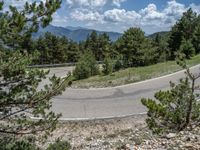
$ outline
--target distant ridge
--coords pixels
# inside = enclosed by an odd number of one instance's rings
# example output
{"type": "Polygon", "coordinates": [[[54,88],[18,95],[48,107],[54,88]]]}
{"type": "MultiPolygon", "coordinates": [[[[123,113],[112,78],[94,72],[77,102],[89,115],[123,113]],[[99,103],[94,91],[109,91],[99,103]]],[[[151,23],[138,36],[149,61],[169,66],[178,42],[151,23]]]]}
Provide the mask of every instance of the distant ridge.
{"type": "Polygon", "coordinates": [[[59,27],[51,25],[48,26],[43,29],[44,28],[39,29],[39,31],[38,32],[33,34],[33,38],[37,38],[42,35],[46,33],[46,32],[50,32],[55,35],[60,36],[64,36],[72,40],[77,42],[84,41],[85,41],[88,35],[95,31],[97,32],[97,34],[107,33],[111,40],[111,41],[115,41],[120,37],[123,35],[121,33],[113,32],[99,31],[85,28],[79,27],[70,27],[72,26],[64,27],[59,27]]]}
{"type": "Polygon", "coordinates": [[[170,32],[168,31],[160,31],[162,32],[157,32],[149,35],[146,37],[152,38],[152,39],[156,38],[157,34],[158,34],[162,37],[169,36],[170,32]]]}
{"type": "Polygon", "coordinates": [[[72,31],[82,29],[86,29],[87,31],[88,28],[81,27],[79,26],[77,27],[69,26],[64,27],[72,31]]]}
{"type": "MultiPolygon", "coordinates": [[[[51,32],[53,34],[57,36],[64,36],[76,42],[85,41],[88,35],[95,31],[97,32],[97,34],[107,33],[111,40],[111,41],[115,41],[122,36],[122,33],[115,32],[99,31],[82,27],[75,27],[69,26],[65,27],[61,27],[50,25],[45,28],[40,28],[38,32],[33,34],[33,38],[39,38],[39,36],[43,35],[47,32],[51,32]]],[[[158,32],[145,36],[152,39],[155,38],[158,33],[161,37],[168,36],[169,36],[170,31],[160,31],[162,32],[158,32]]]]}

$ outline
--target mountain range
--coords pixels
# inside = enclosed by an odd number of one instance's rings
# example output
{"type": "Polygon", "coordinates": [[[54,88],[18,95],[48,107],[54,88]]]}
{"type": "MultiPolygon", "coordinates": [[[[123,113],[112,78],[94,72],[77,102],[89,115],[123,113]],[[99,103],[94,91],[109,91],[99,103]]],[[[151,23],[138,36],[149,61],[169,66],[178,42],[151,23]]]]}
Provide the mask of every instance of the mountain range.
{"type": "Polygon", "coordinates": [[[148,35],[147,37],[151,38],[152,39],[156,38],[157,34],[158,35],[161,37],[165,37],[169,36],[170,32],[168,31],[160,31],[162,32],[158,32],[148,35]]]}
{"type": "MultiPolygon", "coordinates": [[[[64,36],[76,42],[84,41],[86,40],[88,35],[95,31],[98,33],[96,34],[101,34],[105,33],[110,37],[111,41],[115,41],[120,37],[122,36],[122,33],[114,32],[99,31],[91,29],[80,27],[75,27],[69,26],[65,27],[61,27],[50,25],[45,28],[40,28],[38,32],[33,34],[33,38],[36,39],[43,35],[47,32],[51,32],[53,34],[57,36],[64,36]]],[[[169,34],[169,31],[161,31],[163,32],[158,32],[148,35],[145,36],[152,39],[155,38],[158,33],[161,37],[166,36],[170,35],[169,34]]]]}
{"type": "Polygon", "coordinates": [[[33,38],[39,38],[37,37],[41,36],[47,32],[50,32],[55,35],[60,36],[64,36],[76,42],[85,41],[88,35],[95,31],[98,33],[96,34],[108,33],[106,34],[110,37],[111,41],[115,41],[120,37],[123,35],[121,33],[113,32],[97,31],[98,30],[89,29],[81,27],[73,27],[69,26],[65,27],[59,27],[51,25],[50,25],[45,28],[40,28],[38,32],[33,34],[33,38]]]}

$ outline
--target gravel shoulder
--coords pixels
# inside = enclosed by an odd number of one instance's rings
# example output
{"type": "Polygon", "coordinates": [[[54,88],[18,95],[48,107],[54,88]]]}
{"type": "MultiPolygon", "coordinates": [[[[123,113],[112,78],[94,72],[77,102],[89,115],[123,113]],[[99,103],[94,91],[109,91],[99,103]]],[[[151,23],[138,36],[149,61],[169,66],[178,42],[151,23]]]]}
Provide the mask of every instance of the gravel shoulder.
{"type": "Polygon", "coordinates": [[[75,122],[77,121],[69,122],[63,122],[60,124],[58,129],[54,132],[52,137],[48,139],[49,143],[53,142],[55,139],[60,138],[66,140],[70,142],[73,150],[131,150],[135,149],[148,150],[199,150],[200,148],[200,127],[196,127],[192,130],[189,128],[184,131],[177,133],[169,133],[165,135],[161,136],[154,135],[147,127],[145,121],[146,115],[139,115],[125,118],[117,119],[100,120],[90,121],[83,121],[75,122]]]}

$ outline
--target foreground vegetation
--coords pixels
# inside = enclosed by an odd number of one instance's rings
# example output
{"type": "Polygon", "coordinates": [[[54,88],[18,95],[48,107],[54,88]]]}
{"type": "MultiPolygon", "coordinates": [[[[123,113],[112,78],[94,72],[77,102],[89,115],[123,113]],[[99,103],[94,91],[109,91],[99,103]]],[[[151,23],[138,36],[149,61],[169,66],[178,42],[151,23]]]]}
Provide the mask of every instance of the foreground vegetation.
{"type": "MultiPolygon", "coordinates": [[[[72,85],[74,87],[84,88],[97,87],[109,87],[127,84],[145,80],[165,75],[178,71],[182,69],[183,68],[178,65],[177,65],[176,61],[169,61],[161,63],[160,63],[148,66],[140,67],[126,68],[128,69],[121,70],[108,75],[99,75],[91,77],[87,79],[82,80],[74,81],[72,85]]],[[[189,60],[187,60],[187,63],[189,67],[200,64],[200,55],[196,55],[189,60]]]]}
{"type": "MultiPolygon", "coordinates": [[[[52,19],[52,15],[61,5],[61,0],[48,0],[44,3],[42,2],[26,3],[23,9],[18,10],[16,7],[10,6],[9,11],[0,15],[0,42],[1,40],[0,49],[0,150],[38,150],[38,149],[35,143],[39,141],[45,141],[45,140],[57,126],[58,120],[61,114],[57,114],[50,110],[51,106],[51,102],[50,99],[54,96],[61,94],[65,87],[65,83],[67,82],[67,78],[62,79],[55,76],[49,78],[50,84],[46,85],[41,89],[39,89],[40,82],[45,79],[46,79],[49,72],[37,69],[27,68],[37,57],[39,53],[28,53],[29,46],[31,39],[32,32],[37,32],[39,27],[44,27],[48,25],[52,19]],[[31,119],[31,116],[43,118],[36,120],[31,119]],[[34,136],[39,135],[36,139],[34,136]]],[[[57,149],[68,150],[71,146],[66,142],[61,142],[57,141],[55,144],[49,145],[48,150],[57,149]]],[[[0,8],[1,12],[5,12],[4,7],[4,2],[0,1],[0,8]]]]}

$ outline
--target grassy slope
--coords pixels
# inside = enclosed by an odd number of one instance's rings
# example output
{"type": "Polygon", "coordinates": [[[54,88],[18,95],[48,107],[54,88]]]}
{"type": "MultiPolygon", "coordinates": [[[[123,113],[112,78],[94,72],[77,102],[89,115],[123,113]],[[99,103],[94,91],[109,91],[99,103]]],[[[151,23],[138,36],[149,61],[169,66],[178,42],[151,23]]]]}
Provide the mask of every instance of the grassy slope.
{"type": "MultiPolygon", "coordinates": [[[[169,62],[154,64],[156,65],[146,66],[144,67],[130,68],[123,70],[121,70],[110,75],[105,76],[101,75],[96,76],[86,79],[73,82],[73,87],[87,88],[94,87],[108,87],[122,85],[135,82],[144,80],[161,76],[172,73],[178,71],[182,69],[181,67],[177,65],[175,61],[167,61],[169,62]]],[[[193,66],[199,64],[200,62],[200,55],[198,55],[187,61],[187,63],[189,66],[193,66]]]]}

